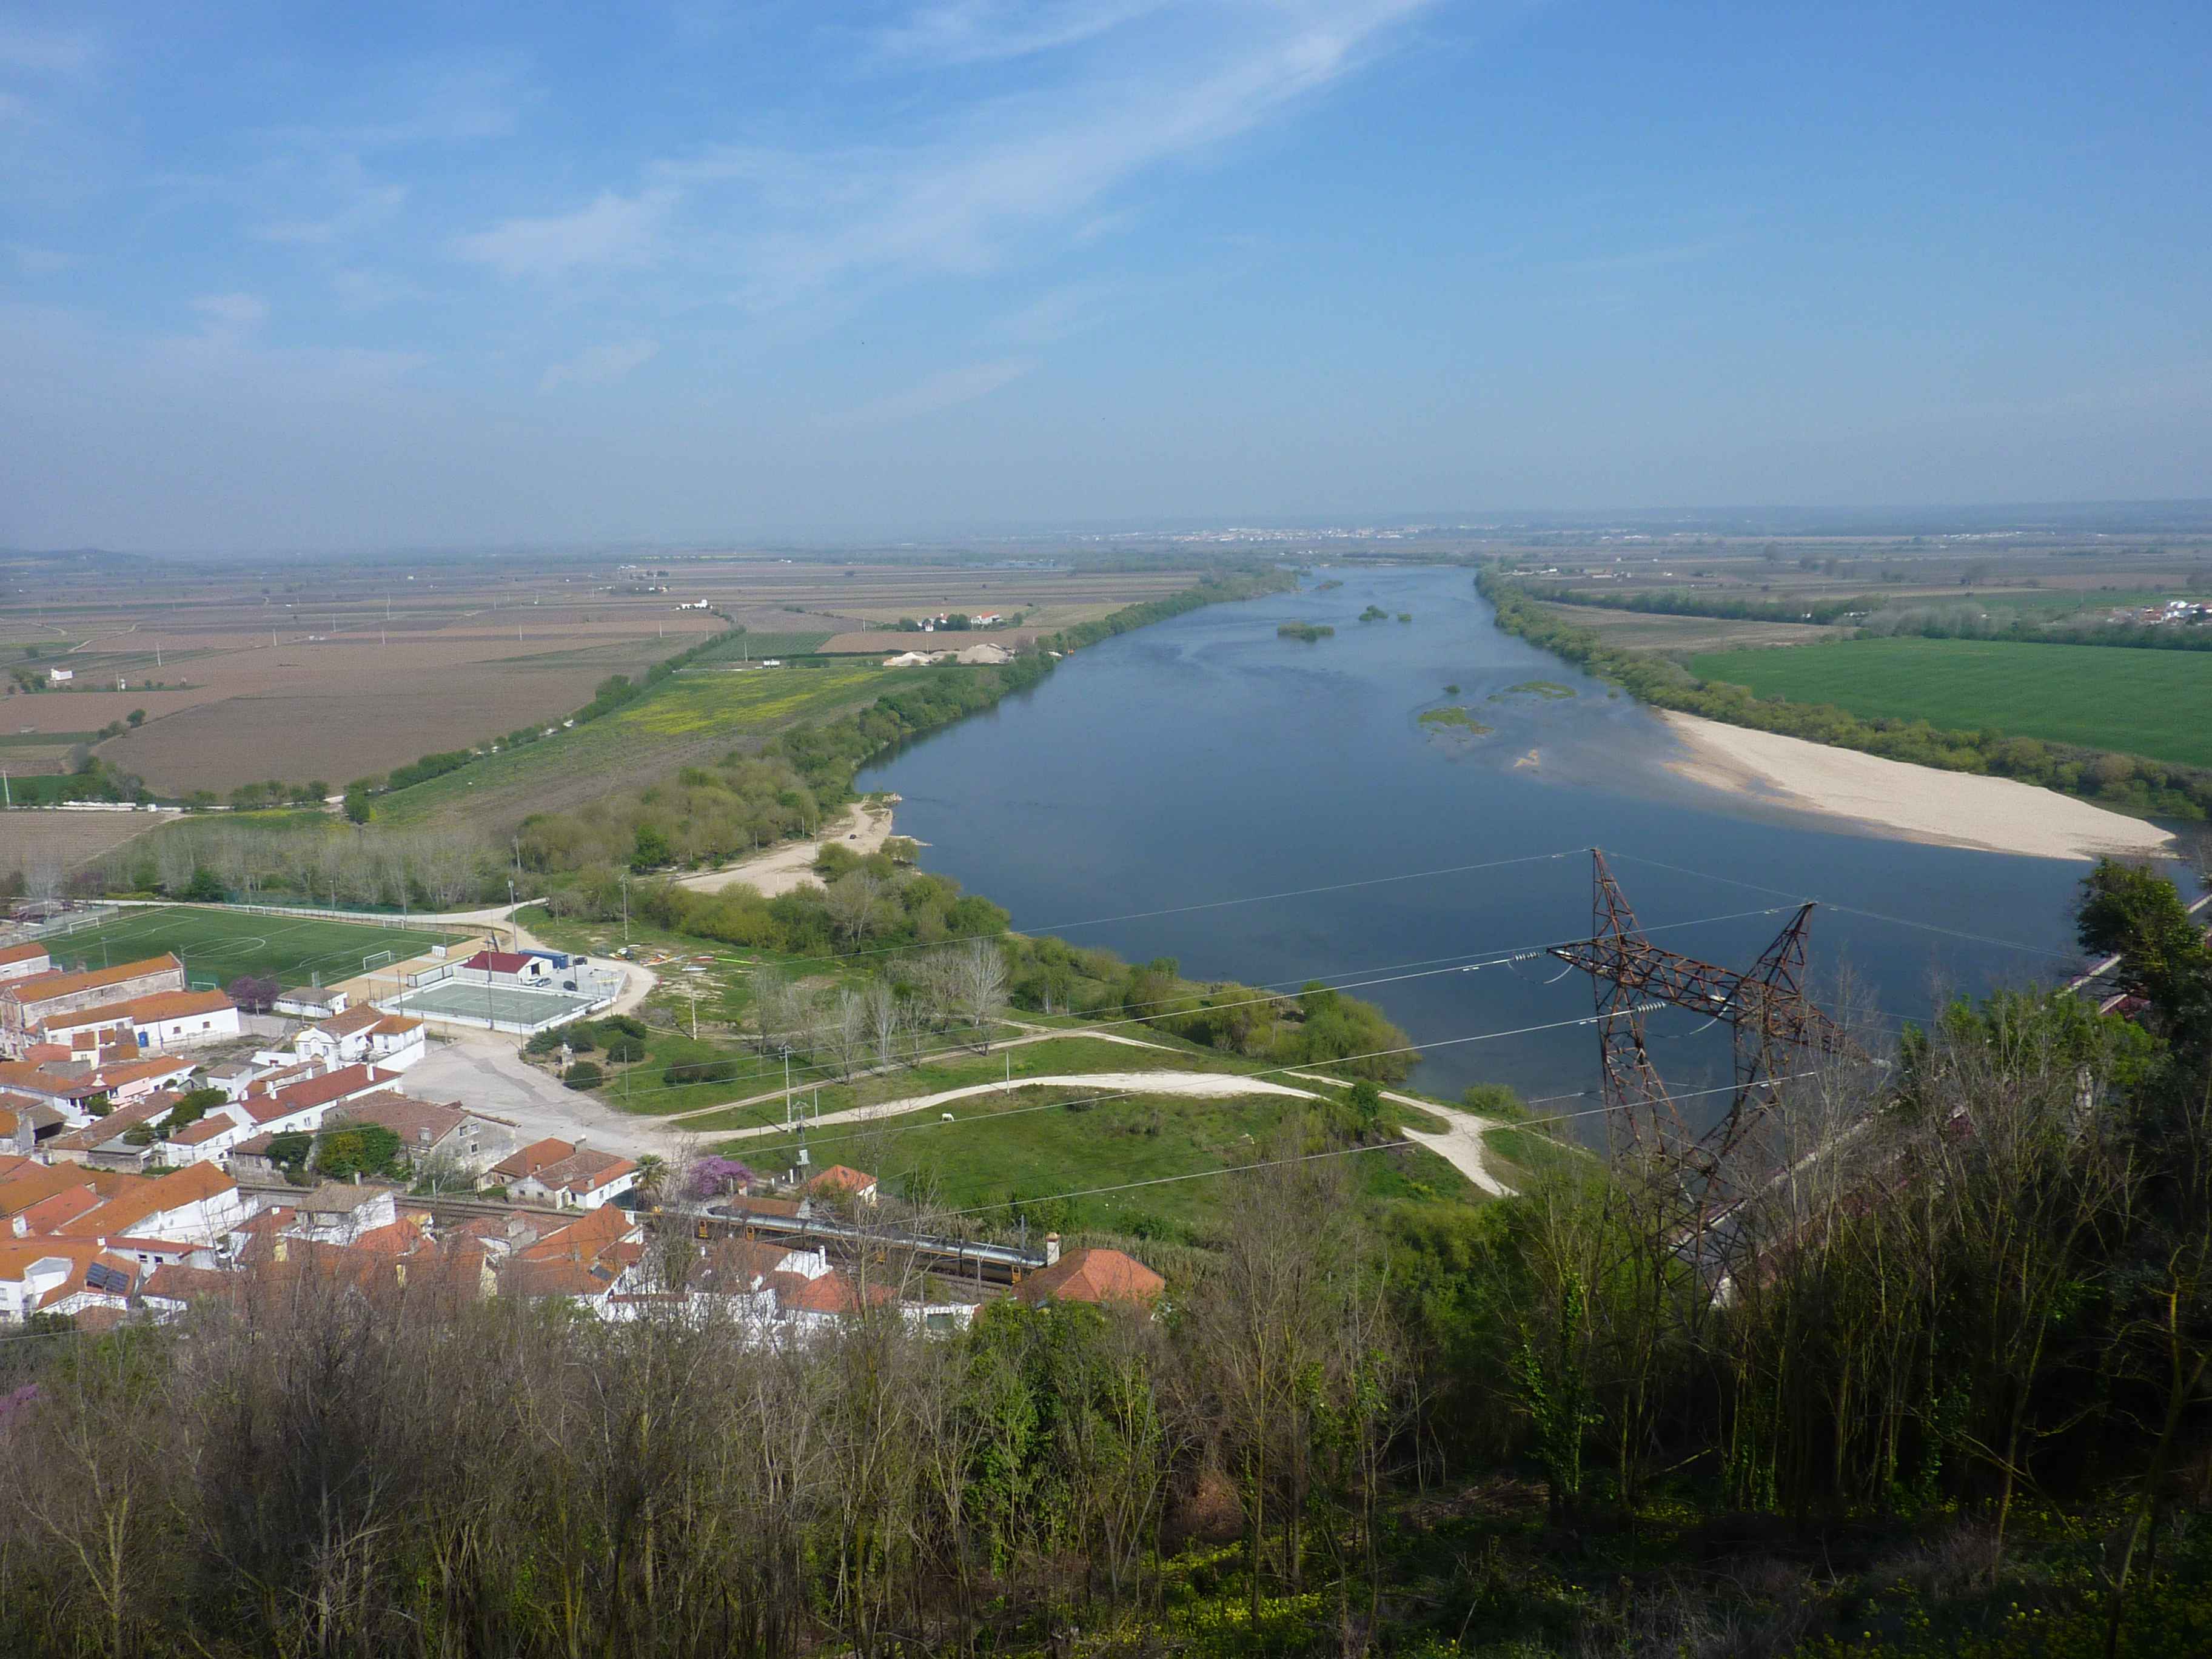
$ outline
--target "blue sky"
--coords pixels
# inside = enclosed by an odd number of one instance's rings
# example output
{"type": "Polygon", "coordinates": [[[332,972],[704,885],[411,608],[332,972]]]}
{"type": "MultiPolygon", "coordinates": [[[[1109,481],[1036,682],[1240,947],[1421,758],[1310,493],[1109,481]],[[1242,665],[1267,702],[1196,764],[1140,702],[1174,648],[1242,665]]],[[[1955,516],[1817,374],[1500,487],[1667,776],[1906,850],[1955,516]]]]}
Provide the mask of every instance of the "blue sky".
{"type": "Polygon", "coordinates": [[[0,5],[0,544],[240,548],[939,533],[952,529],[1696,504],[1950,502],[2212,495],[2212,6],[1477,3],[1462,0],[924,0],[920,3],[514,7],[447,0],[423,7],[0,5]]]}

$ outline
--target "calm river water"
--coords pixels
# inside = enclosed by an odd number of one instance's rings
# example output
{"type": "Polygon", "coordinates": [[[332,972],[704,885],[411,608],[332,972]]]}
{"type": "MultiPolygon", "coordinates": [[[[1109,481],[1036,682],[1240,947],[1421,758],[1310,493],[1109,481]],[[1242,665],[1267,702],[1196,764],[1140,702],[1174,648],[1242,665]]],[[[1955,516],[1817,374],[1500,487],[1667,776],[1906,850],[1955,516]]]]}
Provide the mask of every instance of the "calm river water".
{"type": "MultiPolygon", "coordinates": [[[[1497,628],[1464,569],[1325,571],[1342,586],[1205,609],[1078,653],[1034,690],[910,746],[862,775],[860,787],[898,793],[897,830],[926,842],[921,862],[1008,908],[1016,927],[1109,948],[1131,959],[1176,957],[1187,975],[1286,987],[1319,978],[1376,1001],[1427,1050],[1414,1085],[1448,1096],[1476,1081],[1503,1081],[1536,1098],[1595,1089],[1597,1060],[1590,1013],[1589,981],[1542,958],[1459,971],[1458,965],[1591,933],[1589,847],[1603,846],[1642,921],[1662,945],[1747,966],[1785,918],[1758,912],[1796,896],[1829,902],[1813,918],[1813,972],[1831,989],[1843,969],[1887,1027],[1924,1017],[1941,995],[2063,975],[2074,963],[2069,905],[2085,865],[1934,848],[1852,832],[1680,780],[1666,768],[1677,743],[1652,714],[1497,628]],[[1423,712],[1457,705],[1494,732],[1472,739],[1422,726],[1423,712]],[[1310,645],[1276,635],[1291,618],[1333,624],[1335,636],[1310,645]],[[1572,697],[1511,690],[1534,679],[1571,689],[1572,697]],[[1370,603],[1393,619],[1356,622],[1370,603]]],[[[1726,1080],[1726,1034],[1672,1011],[1650,1017],[1656,1059],[1678,1092],[1726,1080]]]]}

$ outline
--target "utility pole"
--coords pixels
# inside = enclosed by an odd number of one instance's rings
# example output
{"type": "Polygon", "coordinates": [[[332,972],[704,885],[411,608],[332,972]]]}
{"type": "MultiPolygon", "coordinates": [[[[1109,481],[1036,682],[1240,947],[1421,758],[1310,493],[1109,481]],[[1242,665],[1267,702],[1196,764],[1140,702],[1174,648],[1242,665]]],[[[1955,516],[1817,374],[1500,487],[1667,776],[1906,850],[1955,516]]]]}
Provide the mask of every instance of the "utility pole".
{"type": "Polygon", "coordinates": [[[0,797],[4,797],[5,806],[12,810],[12,794],[11,788],[8,782],[7,775],[4,768],[0,768],[0,797]]]}
{"type": "Polygon", "coordinates": [[[1856,1044],[1806,994],[1806,932],[1814,904],[1802,905],[1749,969],[1731,969],[1663,949],[1649,941],[1601,854],[1594,849],[1593,938],[1551,949],[1548,954],[1589,974],[1594,988],[1604,1099],[1611,1127],[1650,1168],[1660,1186],[1668,1239],[1700,1273],[1725,1273],[1735,1243],[1726,1219],[1767,1172],[1773,1149],[1760,1145],[1765,1128],[1782,1105],[1782,1066],[1805,1056],[1832,1061],[1864,1059],[1856,1044]],[[1642,1015],[1662,1003],[1729,1024],[1735,1050],[1735,1096],[1721,1121],[1699,1133],[1686,1122],[1650,1058],[1642,1015]]]}
{"type": "Polygon", "coordinates": [[[625,872],[620,878],[622,896],[625,951],[629,949],[630,943],[629,926],[627,905],[627,877],[625,872]]]}

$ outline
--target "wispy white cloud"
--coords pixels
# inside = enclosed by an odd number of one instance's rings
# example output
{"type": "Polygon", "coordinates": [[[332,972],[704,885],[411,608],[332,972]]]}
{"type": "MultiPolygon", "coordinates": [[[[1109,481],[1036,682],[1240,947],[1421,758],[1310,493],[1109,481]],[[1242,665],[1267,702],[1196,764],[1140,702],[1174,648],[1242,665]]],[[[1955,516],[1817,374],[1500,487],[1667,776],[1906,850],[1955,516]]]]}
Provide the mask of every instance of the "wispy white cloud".
{"type": "Polygon", "coordinates": [[[565,362],[548,367],[538,383],[541,392],[550,393],[565,386],[593,386],[620,380],[658,354],[659,343],[647,339],[636,339],[625,342],[607,343],[588,348],[565,362]]]}
{"type": "Polygon", "coordinates": [[[960,367],[933,375],[910,387],[848,410],[823,416],[819,423],[832,428],[887,424],[937,413],[985,398],[1031,373],[1038,365],[1033,357],[1010,357],[960,367]]]}
{"type": "Polygon", "coordinates": [[[989,329],[991,337],[1018,345],[1034,347],[1050,343],[1092,325],[1113,298],[1113,290],[1103,282],[1067,284],[1048,291],[1026,305],[999,319],[989,329]]]}
{"type": "Polygon", "coordinates": [[[203,317],[208,334],[234,336],[258,327],[268,315],[267,303],[258,296],[246,293],[227,293],[203,296],[192,301],[192,308],[203,317]]]}
{"type": "Polygon", "coordinates": [[[508,277],[551,275],[580,268],[635,266],[652,263],[657,255],[662,228],[678,198],[674,189],[661,185],[627,197],[608,191],[584,208],[568,214],[509,219],[486,230],[460,236],[452,246],[459,258],[490,267],[508,277]]]}
{"type": "Polygon", "coordinates": [[[48,29],[0,19],[0,67],[39,75],[57,76],[79,73],[89,68],[99,54],[98,37],[86,31],[48,29]]]}
{"type": "Polygon", "coordinates": [[[949,64],[1004,61],[1082,44],[1161,9],[1167,0],[950,0],[926,6],[875,35],[876,52],[885,59],[949,64]]]}
{"type": "Polygon", "coordinates": [[[276,221],[257,227],[253,234],[262,240],[301,245],[325,246],[356,236],[384,222],[399,211],[408,198],[408,188],[402,184],[360,185],[340,207],[323,216],[276,221]]]}
{"type": "Polygon", "coordinates": [[[9,255],[20,272],[27,276],[50,275],[65,269],[76,263],[74,256],[52,249],[18,243],[8,244],[9,255]]]}
{"type": "Polygon", "coordinates": [[[977,101],[942,132],[904,149],[822,153],[749,149],[714,151],[657,171],[677,188],[702,189],[716,183],[750,188],[755,200],[720,217],[770,221],[765,228],[732,232],[730,243],[740,277],[755,303],[780,304],[841,278],[885,270],[981,271],[999,262],[1013,238],[1042,230],[1060,237],[1111,228],[1121,209],[1107,199],[1143,175],[1206,152],[1278,118],[1351,73],[1432,0],[1294,0],[1289,4],[1229,9],[1232,23],[1198,50],[1169,39],[1156,50],[1035,92],[977,101]]]}
{"type": "Polygon", "coordinates": [[[420,297],[422,291],[413,283],[380,270],[364,269],[346,269],[337,272],[331,280],[333,290],[343,308],[359,313],[420,297]]]}
{"type": "Polygon", "coordinates": [[[1724,252],[1741,240],[1734,236],[1719,236],[1684,242],[1654,246],[1559,262],[1555,269],[1573,273],[1593,274],[1653,270],[1699,262],[1724,252]]]}

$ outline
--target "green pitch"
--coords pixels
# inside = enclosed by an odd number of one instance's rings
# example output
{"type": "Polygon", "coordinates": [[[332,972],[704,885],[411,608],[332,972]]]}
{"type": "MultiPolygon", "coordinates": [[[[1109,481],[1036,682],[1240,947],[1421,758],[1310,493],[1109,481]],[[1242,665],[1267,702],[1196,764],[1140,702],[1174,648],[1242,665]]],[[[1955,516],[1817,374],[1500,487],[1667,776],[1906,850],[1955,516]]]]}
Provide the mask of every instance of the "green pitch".
{"type": "Polygon", "coordinates": [[[45,941],[58,967],[94,968],[172,952],[184,961],[189,982],[227,984],[242,975],[272,977],[286,987],[305,983],[318,972],[327,985],[360,975],[364,957],[389,950],[400,961],[467,936],[362,923],[180,907],[126,909],[116,921],[45,941]]]}
{"type": "Polygon", "coordinates": [[[2212,653],[1907,637],[1698,654],[1689,664],[1698,678],[1747,686],[1758,695],[1838,707],[1860,716],[1923,720],[1937,728],[2040,738],[2191,765],[2212,766],[2212,653]]]}

